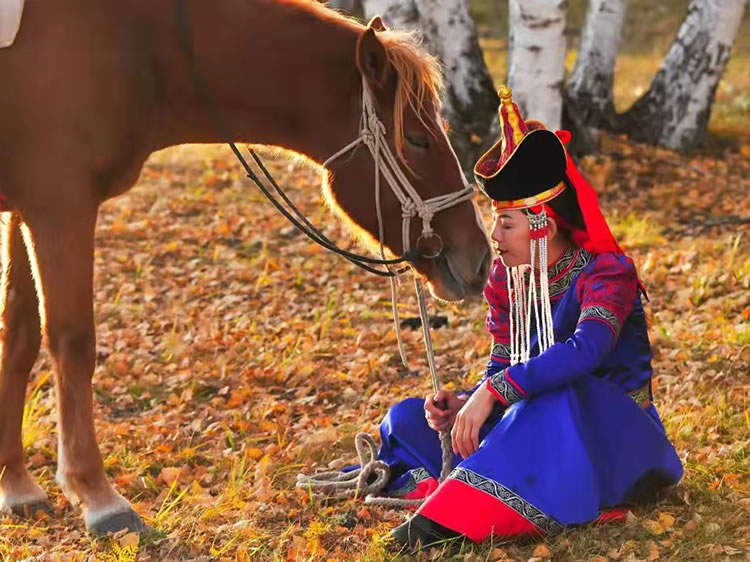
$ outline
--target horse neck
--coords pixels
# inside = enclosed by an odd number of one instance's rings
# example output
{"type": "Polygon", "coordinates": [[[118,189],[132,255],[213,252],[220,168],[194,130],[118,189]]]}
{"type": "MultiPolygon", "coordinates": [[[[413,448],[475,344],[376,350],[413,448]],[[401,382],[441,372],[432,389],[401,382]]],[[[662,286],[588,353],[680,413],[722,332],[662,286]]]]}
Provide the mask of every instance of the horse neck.
{"type": "Polygon", "coordinates": [[[165,60],[157,66],[170,74],[161,82],[168,85],[159,112],[165,116],[163,145],[197,142],[223,142],[225,133],[231,140],[278,146],[303,154],[320,163],[356,136],[360,110],[361,78],[353,60],[359,31],[356,25],[324,14],[319,9],[295,0],[217,0],[201,2],[187,0],[190,7],[192,36],[200,79],[215,103],[216,112],[208,108],[198,92],[178,35],[168,34],[174,44],[164,46],[165,60]],[[218,129],[214,115],[218,115],[227,129],[226,133],[218,129]]]}

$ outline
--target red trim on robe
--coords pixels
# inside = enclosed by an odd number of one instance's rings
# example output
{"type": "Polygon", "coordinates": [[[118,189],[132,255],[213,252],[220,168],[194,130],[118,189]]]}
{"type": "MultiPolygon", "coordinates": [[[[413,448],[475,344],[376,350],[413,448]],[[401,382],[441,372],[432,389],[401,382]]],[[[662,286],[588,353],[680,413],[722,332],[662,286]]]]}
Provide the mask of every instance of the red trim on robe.
{"type": "MultiPolygon", "coordinates": [[[[450,529],[459,532],[475,542],[480,542],[491,536],[499,538],[515,538],[544,536],[544,532],[501,501],[462,482],[449,478],[440,487],[440,493],[433,495],[418,509],[418,513],[450,529]]],[[[622,523],[626,521],[629,508],[611,508],[601,513],[593,524],[622,523]]],[[[430,496],[438,486],[434,477],[419,483],[418,488],[404,497],[414,499],[430,496]],[[428,491],[425,495],[420,495],[421,490],[428,491]]]]}
{"type": "Polygon", "coordinates": [[[597,519],[595,523],[597,524],[614,523],[618,523],[625,522],[630,511],[626,508],[612,508],[601,513],[597,519]]]}
{"type": "Polygon", "coordinates": [[[497,355],[491,353],[491,359],[496,362],[501,363],[509,363],[510,361],[508,357],[501,356],[497,355]]]}
{"type": "Polygon", "coordinates": [[[491,535],[506,538],[526,536],[540,536],[545,533],[515,511],[495,498],[455,479],[448,478],[440,486],[438,492],[434,494],[419,508],[418,513],[452,530],[459,532],[473,541],[480,542],[491,535]]]}

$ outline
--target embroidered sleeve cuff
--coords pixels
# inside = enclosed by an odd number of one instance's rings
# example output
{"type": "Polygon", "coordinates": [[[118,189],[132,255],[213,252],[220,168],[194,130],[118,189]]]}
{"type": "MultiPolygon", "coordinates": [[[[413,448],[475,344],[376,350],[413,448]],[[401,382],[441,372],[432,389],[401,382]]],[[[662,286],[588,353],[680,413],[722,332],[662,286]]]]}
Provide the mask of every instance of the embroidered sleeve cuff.
{"type": "Polygon", "coordinates": [[[491,352],[491,360],[494,361],[508,363],[510,362],[510,345],[501,343],[494,343],[491,352]]]}
{"type": "Polygon", "coordinates": [[[621,329],[621,324],[616,315],[607,307],[600,305],[593,305],[582,308],[579,319],[579,323],[586,320],[595,320],[606,324],[617,338],[621,329]]]}
{"type": "Polygon", "coordinates": [[[525,394],[520,388],[507,378],[507,369],[492,376],[487,379],[487,388],[504,406],[508,406],[525,398],[525,394]]]}

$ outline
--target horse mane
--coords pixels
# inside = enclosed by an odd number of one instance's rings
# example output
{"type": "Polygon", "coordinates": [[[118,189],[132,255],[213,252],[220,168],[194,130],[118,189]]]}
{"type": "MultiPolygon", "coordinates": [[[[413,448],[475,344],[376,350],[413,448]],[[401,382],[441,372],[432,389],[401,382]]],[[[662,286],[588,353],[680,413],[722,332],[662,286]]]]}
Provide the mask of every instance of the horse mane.
{"type": "MultiPolygon", "coordinates": [[[[408,106],[412,109],[426,129],[431,130],[436,134],[435,127],[440,127],[443,123],[432,123],[432,115],[426,114],[425,107],[429,104],[439,111],[444,84],[441,66],[437,59],[424,49],[420,35],[413,31],[388,30],[376,33],[385,49],[388,59],[397,77],[393,123],[397,158],[408,167],[403,151],[405,137],[404,124],[404,113],[408,106]],[[424,120],[428,115],[430,122],[424,120]]],[[[322,179],[322,190],[325,202],[332,211],[341,218],[348,227],[349,232],[363,246],[378,255],[381,249],[379,241],[370,233],[355,222],[337,202],[330,184],[330,174],[324,173],[322,179]]],[[[357,19],[332,9],[317,0],[276,0],[282,3],[307,11],[317,18],[350,27],[360,35],[367,28],[357,19]]],[[[386,246],[384,250],[386,257],[395,257],[386,246]]],[[[311,163],[305,158],[300,156],[299,161],[306,163],[311,163]]]]}
{"type": "MultiPolygon", "coordinates": [[[[440,98],[444,88],[442,69],[438,60],[424,49],[421,36],[417,31],[386,30],[376,34],[386,50],[388,59],[397,76],[397,82],[394,111],[394,130],[397,155],[405,163],[403,152],[405,134],[403,118],[407,106],[411,108],[428,131],[436,126],[425,121],[425,106],[429,101],[438,111],[441,105],[440,98]]],[[[309,10],[321,18],[347,25],[362,32],[367,28],[356,19],[328,7],[317,0],[285,0],[286,2],[309,10]]]]}
{"type": "Polygon", "coordinates": [[[429,130],[441,124],[431,125],[424,121],[424,103],[429,100],[439,112],[440,104],[440,94],[443,90],[444,86],[441,68],[437,59],[425,51],[421,44],[421,38],[417,32],[393,31],[378,32],[378,37],[386,48],[388,58],[398,76],[394,112],[395,143],[398,156],[403,160],[404,128],[403,117],[407,106],[411,107],[422,123],[429,130]]]}

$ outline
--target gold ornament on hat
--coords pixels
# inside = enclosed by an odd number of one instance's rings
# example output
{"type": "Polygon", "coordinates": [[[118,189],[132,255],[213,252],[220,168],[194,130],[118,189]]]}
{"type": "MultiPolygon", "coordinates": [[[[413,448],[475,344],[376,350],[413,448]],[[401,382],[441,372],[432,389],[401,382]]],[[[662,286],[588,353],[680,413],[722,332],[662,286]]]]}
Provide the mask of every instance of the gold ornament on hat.
{"type": "Polygon", "coordinates": [[[506,85],[501,85],[498,91],[498,95],[501,101],[500,106],[498,110],[500,118],[501,127],[504,127],[507,123],[511,129],[514,142],[517,145],[523,138],[525,134],[521,128],[519,116],[517,110],[513,107],[512,94],[512,89],[506,85]],[[503,105],[506,109],[507,120],[503,118],[503,105]]]}

